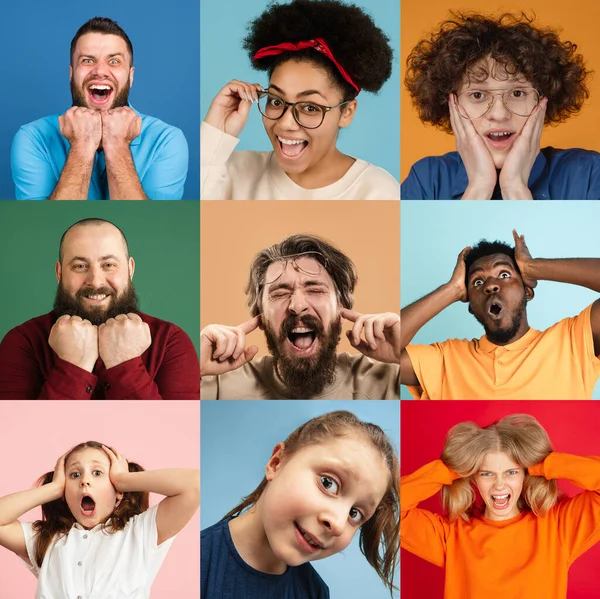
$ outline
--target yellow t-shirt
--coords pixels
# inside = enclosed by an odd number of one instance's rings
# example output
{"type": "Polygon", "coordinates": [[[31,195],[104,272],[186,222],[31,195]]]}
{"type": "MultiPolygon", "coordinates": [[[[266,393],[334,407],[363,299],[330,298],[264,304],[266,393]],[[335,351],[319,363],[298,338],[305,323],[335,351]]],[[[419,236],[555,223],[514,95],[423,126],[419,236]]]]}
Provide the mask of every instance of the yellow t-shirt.
{"type": "Polygon", "coordinates": [[[595,384],[600,376],[600,359],[594,355],[594,346],[591,325],[591,304],[577,316],[564,319],[543,332],[531,329],[522,337],[513,343],[503,346],[498,346],[490,342],[485,335],[479,339],[467,340],[452,339],[430,345],[410,345],[406,348],[420,385],[407,387],[415,399],[504,399],[529,399],[533,400],[552,399],[591,399],[595,384]]]}

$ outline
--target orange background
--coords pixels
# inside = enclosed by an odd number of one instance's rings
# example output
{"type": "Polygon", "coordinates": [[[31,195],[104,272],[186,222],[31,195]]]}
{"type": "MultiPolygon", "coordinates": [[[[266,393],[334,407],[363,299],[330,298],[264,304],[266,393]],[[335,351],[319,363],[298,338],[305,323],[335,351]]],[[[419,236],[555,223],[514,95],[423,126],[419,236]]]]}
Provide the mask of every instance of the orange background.
{"type": "MultiPolygon", "coordinates": [[[[558,29],[562,41],[568,40],[577,44],[577,52],[582,54],[589,70],[600,72],[600,48],[598,26],[600,19],[600,3],[590,0],[575,2],[562,1],[553,3],[546,0],[528,0],[527,4],[497,4],[493,2],[482,2],[450,5],[452,9],[477,11],[486,14],[524,11],[530,16],[535,13],[537,26],[545,26],[558,29]]],[[[401,180],[405,179],[412,165],[422,157],[439,155],[456,150],[454,136],[442,132],[429,125],[425,125],[419,120],[408,93],[402,82],[401,103],[401,180]]],[[[546,127],[542,136],[542,147],[572,148],[577,147],[600,151],[600,139],[598,135],[600,128],[600,81],[593,77],[588,80],[590,96],[579,115],[555,127],[546,127]]],[[[414,46],[442,21],[449,17],[449,4],[444,0],[430,0],[426,3],[416,0],[401,0],[401,79],[404,80],[406,58],[414,46]]]]}
{"type": "MultiPolygon", "coordinates": [[[[355,263],[359,275],[355,295],[354,309],[363,313],[400,312],[400,202],[390,201],[233,201],[201,202],[201,329],[209,324],[239,325],[250,318],[244,291],[247,282],[250,264],[256,253],[292,234],[307,233],[319,235],[332,242],[355,263]]],[[[263,333],[257,329],[248,338],[248,345],[258,345],[260,357],[268,353],[263,333]]],[[[343,333],[338,351],[356,353],[343,333]]],[[[350,330],[350,323],[345,322],[343,330],[350,330]]]]}

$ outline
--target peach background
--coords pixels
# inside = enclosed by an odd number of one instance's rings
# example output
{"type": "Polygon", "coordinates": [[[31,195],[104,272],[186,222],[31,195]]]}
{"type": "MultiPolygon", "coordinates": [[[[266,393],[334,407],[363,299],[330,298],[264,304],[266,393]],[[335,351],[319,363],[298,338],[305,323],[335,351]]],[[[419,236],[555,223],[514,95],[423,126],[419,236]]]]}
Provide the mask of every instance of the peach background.
{"type": "MultiPolygon", "coordinates": [[[[251,261],[257,252],[291,234],[308,233],[319,235],[331,241],[352,259],[356,266],[358,274],[354,308],[361,313],[400,311],[400,202],[388,201],[337,201],[263,201],[201,202],[201,328],[209,324],[239,325],[250,318],[244,291],[251,261]]],[[[268,353],[264,336],[258,329],[249,335],[247,344],[259,346],[259,357],[268,353]]],[[[338,351],[356,353],[343,334],[338,351]]],[[[350,323],[344,323],[344,331],[350,329],[350,323]]]]}
{"type": "MultiPolygon", "coordinates": [[[[433,28],[449,16],[449,9],[474,10],[484,13],[517,12],[523,10],[529,15],[535,12],[537,25],[559,28],[561,39],[576,43],[587,64],[587,68],[596,71],[600,70],[600,46],[598,42],[597,24],[600,20],[600,4],[591,0],[583,0],[570,8],[568,2],[550,3],[546,0],[529,0],[526,4],[512,3],[500,4],[488,1],[447,4],[446,0],[428,0],[425,11],[423,2],[416,0],[401,0],[401,80],[404,80],[406,58],[418,41],[429,34],[433,28]]],[[[401,179],[405,179],[412,165],[418,160],[426,156],[439,155],[456,150],[453,136],[421,123],[402,82],[401,101],[401,179]]],[[[600,151],[600,141],[597,134],[600,124],[600,80],[592,78],[589,82],[590,96],[579,115],[556,127],[546,127],[542,136],[542,147],[572,148],[577,147],[600,151]]]]}
{"type": "MultiPolygon", "coordinates": [[[[116,447],[126,458],[139,463],[146,469],[181,467],[199,468],[199,427],[200,421],[199,402],[172,401],[106,402],[40,401],[35,402],[3,401],[0,405],[0,420],[2,427],[0,438],[0,496],[32,487],[39,476],[53,468],[59,456],[71,447],[83,441],[94,440],[116,447]]],[[[152,599],[190,599],[199,597],[199,513],[179,534],[175,540],[152,587],[152,599]]],[[[37,580],[26,568],[20,559],[4,548],[0,548],[0,596],[12,599],[29,599],[35,595],[37,580]]],[[[22,516],[21,521],[32,521],[41,517],[41,509],[37,508],[22,516]]],[[[151,494],[150,501],[152,506],[163,497],[151,494]]]]}

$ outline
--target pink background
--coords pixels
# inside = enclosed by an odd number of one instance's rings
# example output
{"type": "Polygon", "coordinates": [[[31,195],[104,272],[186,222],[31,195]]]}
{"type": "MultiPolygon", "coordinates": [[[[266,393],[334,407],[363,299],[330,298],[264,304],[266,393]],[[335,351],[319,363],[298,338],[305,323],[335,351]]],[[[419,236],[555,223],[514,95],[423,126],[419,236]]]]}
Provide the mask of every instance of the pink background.
{"type": "MultiPolygon", "coordinates": [[[[32,487],[39,476],[48,471],[53,470],[58,457],[71,447],[81,442],[94,440],[114,447],[128,459],[137,462],[148,470],[177,467],[200,468],[199,430],[200,419],[199,402],[177,401],[131,401],[78,402],[68,401],[0,401],[0,496],[32,487]]],[[[152,587],[151,599],[190,599],[199,597],[199,513],[177,536],[152,587]]],[[[12,553],[0,546],[0,596],[15,599],[30,599],[35,596],[37,580],[26,568],[22,561],[12,553]]],[[[37,508],[21,517],[24,522],[41,518],[41,509],[37,508]]],[[[163,497],[151,494],[150,505],[158,503],[163,497]]]]}

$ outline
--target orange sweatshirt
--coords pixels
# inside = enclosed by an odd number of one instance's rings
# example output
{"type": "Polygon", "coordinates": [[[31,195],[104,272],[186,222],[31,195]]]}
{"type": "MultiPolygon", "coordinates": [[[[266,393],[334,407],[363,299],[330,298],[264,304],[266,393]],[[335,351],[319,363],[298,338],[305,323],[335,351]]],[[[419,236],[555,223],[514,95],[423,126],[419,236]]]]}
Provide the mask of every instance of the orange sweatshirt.
{"type": "Polygon", "coordinates": [[[447,518],[416,507],[420,502],[430,497],[459,477],[439,460],[429,463],[412,474],[401,478],[401,547],[446,570],[444,599],[485,599],[498,596],[504,599],[566,599],[568,570],[573,561],[600,540],[600,458],[576,456],[554,452],[541,463],[529,469],[531,475],[543,476],[547,479],[564,479],[586,490],[572,498],[563,498],[543,517],[538,517],[528,510],[511,519],[502,521],[493,521],[483,517],[472,517],[469,523],[460,518],[451,524],[447,518]]]}

